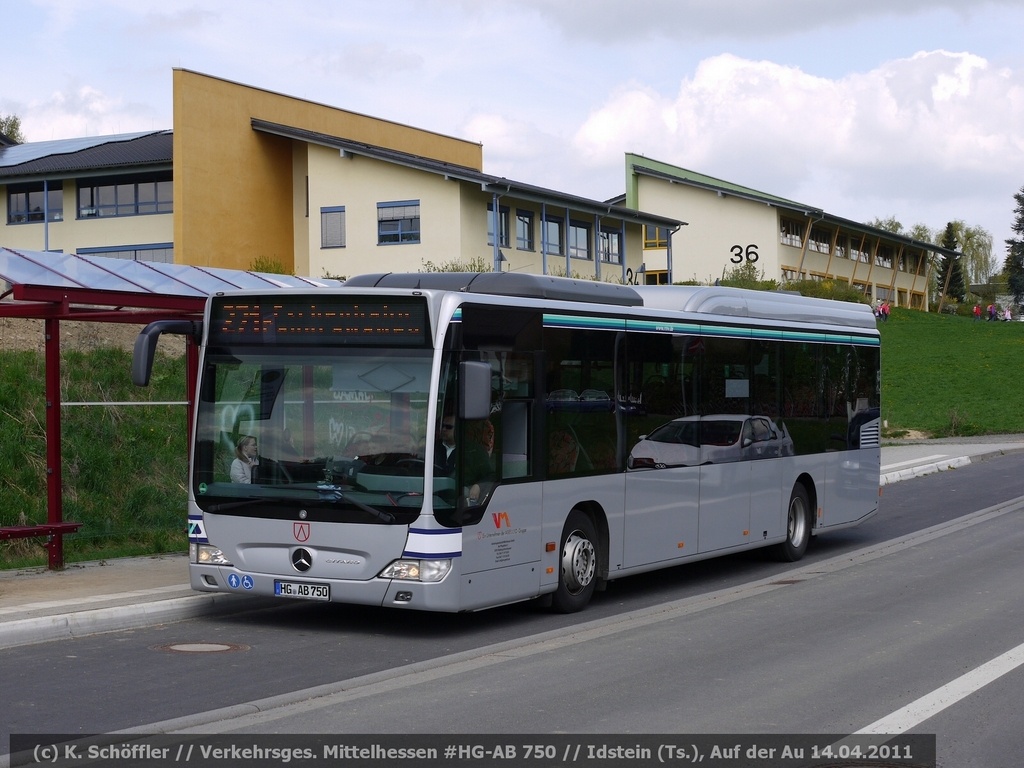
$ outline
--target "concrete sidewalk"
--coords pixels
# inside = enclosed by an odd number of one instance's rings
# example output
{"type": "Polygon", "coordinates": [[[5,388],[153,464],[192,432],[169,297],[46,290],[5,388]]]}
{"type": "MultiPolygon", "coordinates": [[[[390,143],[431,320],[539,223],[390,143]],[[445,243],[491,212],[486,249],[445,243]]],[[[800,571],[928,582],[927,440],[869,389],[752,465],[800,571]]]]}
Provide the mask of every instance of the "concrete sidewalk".
{"type": "Polygon", "coordinates": [[[192,591],[189,585],[186,555],[179,554],[149,557],[124,558],[70,565],[60,572],[39,568],[0,572],[0,649],[33,643],[147,626],[233,610],[244,610],[255,606],[259,602],[252,598],[223,594],[202,594],[192,591]]]}
{"type": "Polygon", "coordinates": [[[883,444],[880,484],[885,485],[914,477],[968,465],[972,462],[989,457],[1024,451],[1024,435],[999,435],[962,438],[947,438],[923,440],[889,441],[883,444]]]}
{"type": "MultiPolygon", "coordinates": [[[[0,572],[0,649],[41,642],[179,621],[204,615],[253,609],[268,604],[268,600],[222,593],[206,594],[193,592],[189,586],[186,555],[178,554],[74,564],[55,572],[40,568],[0,572]]],[[[1024,434],[992,437],[910,441],[883,445],[880,484],[889,484],[925,474],[963,466],[993,456],[1024,450],[1024,434]]]]}

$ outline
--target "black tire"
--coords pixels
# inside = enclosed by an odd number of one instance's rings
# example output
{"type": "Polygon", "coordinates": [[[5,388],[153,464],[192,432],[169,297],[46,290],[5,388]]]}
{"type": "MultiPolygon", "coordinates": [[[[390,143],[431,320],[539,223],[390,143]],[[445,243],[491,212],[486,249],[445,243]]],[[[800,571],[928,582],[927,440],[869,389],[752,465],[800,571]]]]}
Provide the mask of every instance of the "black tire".
{"type": "Polygon", "coordinates": [[[559,553],[559,576],[558,587],[552,597],[552,608],[559,613],[571,613],[580,611],[589,603],[594,592],[598,577],[599,556],[596,530],[590,517],[575,508],[569,515],[564,526],[559,553]]]}
{"type": "Polygon", "coordinates": [[[800,560],[806,552],[810,539],[812,522],[810,504],[807,492],[803,485],[798,483],[793,489],[787,510],[787,527],[786,540],[775,547],[775,553],[778,559],[785,562],[794,562],[800,560]]]}

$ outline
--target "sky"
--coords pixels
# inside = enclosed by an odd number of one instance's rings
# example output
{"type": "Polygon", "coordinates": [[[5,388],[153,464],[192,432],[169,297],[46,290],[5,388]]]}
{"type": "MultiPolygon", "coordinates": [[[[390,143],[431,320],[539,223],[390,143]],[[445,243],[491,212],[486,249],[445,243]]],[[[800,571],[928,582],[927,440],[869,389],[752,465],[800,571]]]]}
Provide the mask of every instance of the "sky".
{"type": "Polygon", "coordinates": [[[483,144],[484,172],[591,199],[606,200],[625,192],[625,153],[631,152],[863,222],[894,218],[908,231],[917,224],[938,232],[955,219],[992,236],[995,266],[1001,267],[1014,221],[1015,196],[1024,185],[1024,0],[483,0],[206,0],[21,0],[3,9],[5,75],[0,84],[0,115],[19,115],[26,140],[36,141],[172,128],[172,70],[181,68],[483,144]]]}

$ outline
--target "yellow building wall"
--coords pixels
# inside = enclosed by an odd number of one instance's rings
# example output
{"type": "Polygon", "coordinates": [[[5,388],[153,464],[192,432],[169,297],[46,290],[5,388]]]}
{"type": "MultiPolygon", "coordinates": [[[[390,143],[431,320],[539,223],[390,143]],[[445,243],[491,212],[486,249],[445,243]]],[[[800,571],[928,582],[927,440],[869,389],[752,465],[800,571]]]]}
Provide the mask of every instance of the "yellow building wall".
{"type": "MultiPolygon", "coordinates": [[[[309,165],[310,146],[293,141],[292,162],[292,212],[294,240],[293,249],[294,259],[292,272],[297,275],[313,276],[310,260],[312,250],[310,222],[314,219],[309,209],[308,182],[310,174],[309,165]]],[[[314,235],[319,239],[319,228],[314,235]]],[[[319,222],[318,215],[315,221],[319,222]]]]}
{"type": "Polygon", "coordinates": [[[672,237],[673,277],[675,281],[695,280],[701,282],[711,282],[742,263],[749,253],[757,253],[755,266],[770,278],[776,278],[779,269],[778,254],[778,219],[776,209],[734,197],[719,197],[714,193],[641,175],[638,181],[642,210],[687,221],[672,237]]]}
{"type": "MultiPolygon", "coordinates": [[[[303,163],[293,157],[293,141],[253,131],[252,117],[482,170],[482,146],[474,143],[239,84],[183,69],[173,70],[174,143],[174,238],[177,263],[248,270],[257,258],[279,263],[286,272],[297,272],[296,255],[313,251],[314,242],[308,240],[306,249],[299,249],[305,235],[297,233],[295,210],[305,213],[305,189],[298,188],[297,170],[303,163]]],[[[320,212],[310,201],[310,216],[320,212]]],[[[310,271],[317,271],[311,255],[310,271]]]]}
{"type": "Polygon", "coordinates": [[[309,250],[309,277],[349,277],[366,272],[420,271],[428,260],[436,264],[461,257],[462,251],[460,222],[465,212],[461,209],[460,183],[441,176],[362,156],[341,156],[337,150],[309,144],[309,215],[304,227],[309,250]],[[420,207],[420,243],[378,245],[377,203],[418,200],[420,207]],[[346,219],[346,245],[342,248],[320,248],[320,208],[344,206],[346,219]]]}

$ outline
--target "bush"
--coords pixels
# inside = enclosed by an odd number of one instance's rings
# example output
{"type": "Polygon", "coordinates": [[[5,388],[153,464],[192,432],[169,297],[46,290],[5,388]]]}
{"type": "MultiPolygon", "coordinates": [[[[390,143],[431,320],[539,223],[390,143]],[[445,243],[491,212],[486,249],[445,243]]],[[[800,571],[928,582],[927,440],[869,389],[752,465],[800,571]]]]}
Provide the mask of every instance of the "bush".
{"type": "Polygon", "coordinates": [[[870,302],[863,292],[843,281],[827,280],[802,280],[786,282],[784,290],[795,291],[804,296],[857,303],[869,304],[870,302]]]}

